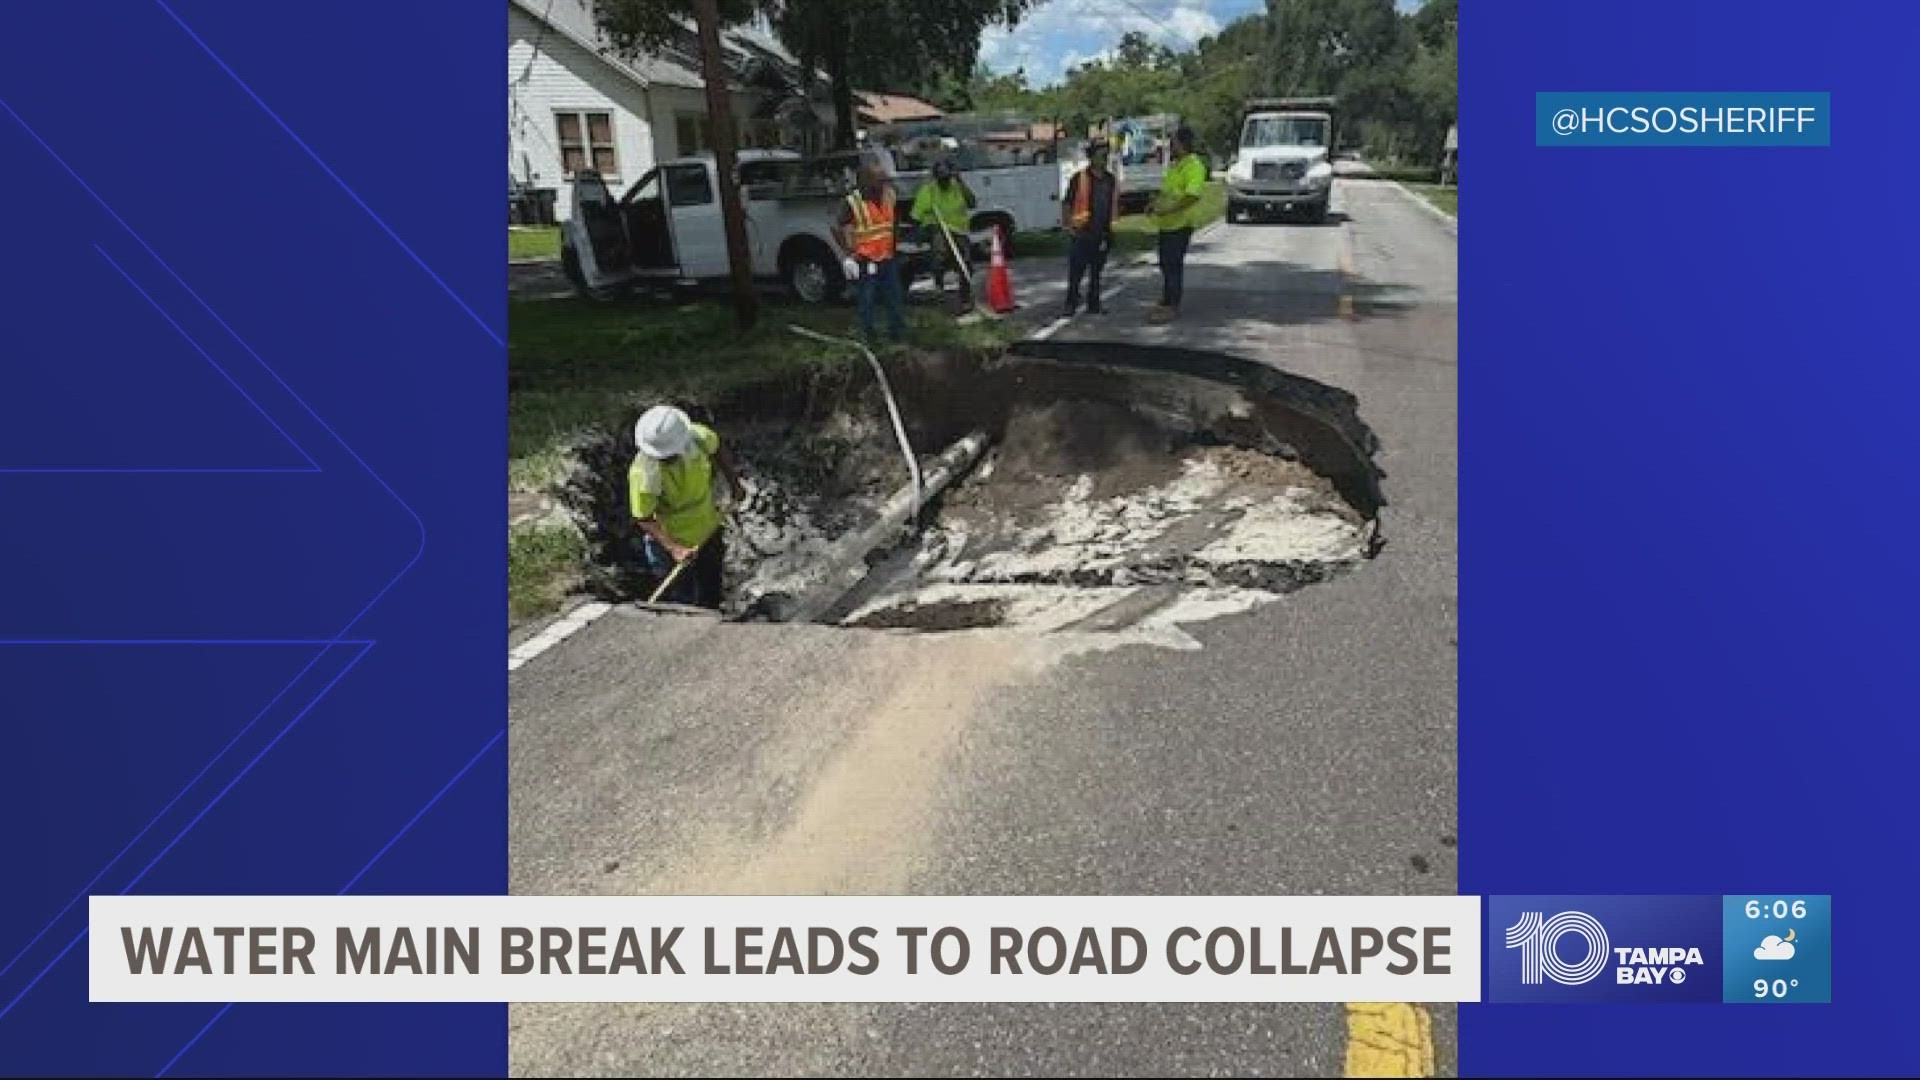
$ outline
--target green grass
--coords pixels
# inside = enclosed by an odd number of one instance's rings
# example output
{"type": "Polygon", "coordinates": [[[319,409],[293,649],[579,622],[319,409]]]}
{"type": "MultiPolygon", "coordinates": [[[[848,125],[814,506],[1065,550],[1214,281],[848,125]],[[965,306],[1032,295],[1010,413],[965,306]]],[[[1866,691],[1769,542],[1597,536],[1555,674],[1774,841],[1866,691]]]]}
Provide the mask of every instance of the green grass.
{"type": "MultiPolygon", "coordinates": [[[[785,377],[804,378],[865,369],[864,360],[849,350],[804,339],[788,330],[790,322],[837,336],[853,336],[855,318],[849,305],[813,306],[763,301],[758,325],[750,331],[737,331],[727,299],[703,299],[674,302],[641,299],[598,302],[579,299],[509,302],[509,486],[514,491],[551,491],[561,484],[572,466],[570,446],[586,430],[663,399],[692,404],[713,401],[735,389],[785,377]]],[[[580,581],[588,552],[576,532],[547,525],[512,530],[509,554],[509,607],[515,621],[551,612],[580,581]]],[[[962,327],[941,311],[909,306],[910,336],[914,346],[972,351],[999,348],[1010,338],[1010,325],[985,320],[962,327]]]]}
{"type": "MultiPolygon", "coordinates": [[[[1150,251],[1155,248],[1157,232],[1152,215],[1143,213],[1122,216],[1115,222],[1114,253],[1126,254],[1150,251]]],[[[1070,236],[1063,230],[1025,230],[1015,235],[1014,248],[1018,258],[1051,257],[1066,257],[1070,244],[1070,236]]],[[[1226,200],[1225,184],[1211,181],[1202,195],[1199,213],[1199,224],[1203,226],[1224,216],[1226,200]]]]}
{"type": "MultiPolygon", "coordinates": [[[[509,395],[510,480],[523,489],[551,486],[539,482],[564,470],[556,458],[573,435],[633,407],[664,398],[698,403],[717,398],[736,388],[786,376],[816,376],[863,362],[855,352],[802,338],[788,330],[790,322],[837,336],[852,336],[854,317],[849,305],[817,306],[762,302],[758,326],[744,333],[734,327],[731,307],[724,299],[675,302],[636,300],[602,302],[572,299],[514,302],[509,305],[509,368],[515,384],[509,395]]],[[[941,312],[912,306],[908,311],[912,341],[922,347],[985,349],[1003,344],[1004,325],[986,321],[963,327],[941,312]]]]}
{"type": "Polygon", "coordinates": [[[508,591],[510,620],[519,621],[554,611],[578,582],[586,559],[586,544],[578,531],[569,526],[540,525],[512,530],[509,535],[508,591]]]}
{"type": "Polygon", "coordinates": [[[1406,185],[1419,196],[1438,208],[1449,214],[1458,217],[1458,186],[1442,187],[1433,183],[1410,183],[1406,185]]]}
{"type": "Polygon", "coordinates": [[[1373,176],[1377,178],[1397,181],[1411,185],[1436,183],[1439,173],[1438,166],[1396,165],[1379,165],[1368,162],[1369,166],[1373,171],[1373,176]]]}
{"type": "Polygon", "coordinates": [[[542,227],[518,227],[509,229],[509,260],[540,259],[559,259],[561,246],[560,231],[557,226],[542,227]]]}

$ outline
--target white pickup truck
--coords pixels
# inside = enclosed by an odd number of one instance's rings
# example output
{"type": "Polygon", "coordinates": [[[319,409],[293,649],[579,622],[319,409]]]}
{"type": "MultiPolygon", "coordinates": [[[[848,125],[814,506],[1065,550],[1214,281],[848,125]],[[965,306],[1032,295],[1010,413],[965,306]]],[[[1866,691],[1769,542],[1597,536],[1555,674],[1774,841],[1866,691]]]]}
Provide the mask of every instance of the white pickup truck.
{"type": "MultiPolygon", "coordinates": [[[[642,285],[682,286],[726,280],[730,269],[713,156],[703,155],[664,162],[648,172],[616,199],[596,173],[578,172],[572,183],[572,215],[562,231],[562,265],[570,281],[583,296],[600,297],[642,285]]],[[[754,277],[781,283],[793,297],[815,304],[838,298],[846,284],[833,232],[852,175],[837,158],[806,159],[788,151],[742,150],[738,167],[754,277]]],[[[907,283],[922,269],[929,247],[904,234],[899,246],[907,283]]]]}

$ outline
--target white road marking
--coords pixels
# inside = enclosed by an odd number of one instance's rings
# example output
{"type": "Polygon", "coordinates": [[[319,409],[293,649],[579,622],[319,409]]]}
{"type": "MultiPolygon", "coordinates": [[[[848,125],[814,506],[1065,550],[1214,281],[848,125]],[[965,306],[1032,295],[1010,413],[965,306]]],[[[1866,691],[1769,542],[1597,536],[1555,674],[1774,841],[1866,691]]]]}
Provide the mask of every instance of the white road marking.
{"type": "Polygon", "coordinates": [[[588,602],[576,608],[509,652],[509,671],[516,670],[535,657],[550,649],[612,610],[612,605],[602,602],[588,602]]]}
{"type": "Polygon", "coordinates": [[[1444,223],[1449,229],[1457,235],[1458,224],[1456,216],[1446,212],[1411,190],[1399,181],[1388,181],[1391,185],[1423,211],[1444,223]]]}
{"type": "MultiPolygon", "coordinates": [[[[1076,318],[1078,314],[1074,316],[1061,316],[1029,335],[1027,340],[1045,341],[1076,318]]],[[[1126,283],[1123,282],[1103,291],[1100,298],[1103,306],[1126,288],[1126,283]]]]}
{"type": "Polygon", "coordinates": [[[1070,322],[1073,317],[1063,315],[1029,335],[1029,339],[1038,341],[1047,339],[1070,322]]]}

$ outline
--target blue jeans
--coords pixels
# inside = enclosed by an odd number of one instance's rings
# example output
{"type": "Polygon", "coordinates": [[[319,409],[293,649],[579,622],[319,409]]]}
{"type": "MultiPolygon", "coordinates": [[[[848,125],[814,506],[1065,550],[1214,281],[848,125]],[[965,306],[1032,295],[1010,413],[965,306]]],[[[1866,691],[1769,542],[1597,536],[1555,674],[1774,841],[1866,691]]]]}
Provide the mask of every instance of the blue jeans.
{"type": "Polygon", "coordinates": [[[1069,253],[1069,283],[1066,303],[1070,306],[1079,304],[1082,294],[1081,288],[1083,277],[1088,279],[1088,290],[1086,294],[1091,309],[1099,309],[1101,301],[1101,274],[1106,261],[1108,237],[1097,229],[1089,229],[1072,235],[1069,253]]]}
{"type": "Polygon", "coordinates": [[[872,264],[872,273],[861,274],[854,283],[858,318],[863,334],[871,341],[878,341],[874,310],[876,303],[884,307],[890,336],[896,341],[904,341],[906,334],[901,283],[897,259],[888,259],[872,264]]]}
{"type": "Polygon", "coordinates": [[[1159,265],[1163,278],[1162,302],[1164,306],[1177,308],[1181,302],[1184,290],[1184,262],[1193,233],[1190,227],[1158,233],[1158,251],[1159,265]]]}
{"type": "MultiPolygon", "coordinates": [[[[695,563],[682,572],[662,601],[717,609],[721,604],[725,547],[723,534],[717,531],[693,557],[695,563]]],[[[643,554],[649,569],[661,581],[674,570],[675,561],[669,552],[651,536],[643,535],[643,554]]]]}

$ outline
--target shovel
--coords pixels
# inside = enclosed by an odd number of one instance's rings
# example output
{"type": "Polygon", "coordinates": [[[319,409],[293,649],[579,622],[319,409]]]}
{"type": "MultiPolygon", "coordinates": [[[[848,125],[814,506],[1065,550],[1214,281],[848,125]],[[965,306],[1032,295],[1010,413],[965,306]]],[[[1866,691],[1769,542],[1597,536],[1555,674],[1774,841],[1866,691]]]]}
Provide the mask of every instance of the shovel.
{"type": "Polygon", "coordinates": [[[969,296],[973,298],[973,311],[984,317],[994,319],[1003,318],[1000,314],[985,306],[979,297],[966,259],[962,257],[955,238],[942,219],[936,215],[935,219],[954,259],[955,267],[967,285],[969,296]]]}
{"type": "Polygon", "coordinates": [[[661,597],[667,593],[682,573],[697,560],[700,550],[706,545],[704,540],[701,545],[696,546],[686,557],[676,562],[675,566],[664,579],[649,598],[648,603],[653,604],[659,602],[661,597]]]}

